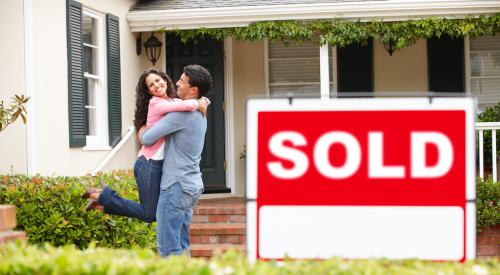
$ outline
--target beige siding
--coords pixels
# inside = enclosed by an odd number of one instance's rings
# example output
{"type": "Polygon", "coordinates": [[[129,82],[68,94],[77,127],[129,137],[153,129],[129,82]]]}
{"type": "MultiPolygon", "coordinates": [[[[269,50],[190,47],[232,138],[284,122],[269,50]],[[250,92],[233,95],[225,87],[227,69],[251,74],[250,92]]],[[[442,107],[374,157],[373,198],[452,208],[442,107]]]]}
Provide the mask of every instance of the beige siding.
{"type": "Polygon", "coordinates": [[[239,159],[240,154],[243,150],[243,147],[246,142],[245,131],[246,123],[246,100],[248,96],[255,95],[265,95],[264,56],[264,46],[263,42],[253,43],[247,42],[233,41],[233,61],[234,67],[233,71],[234,91],[234,130],[235,134],[234,139],[235,153],[234,151],[235,165],[235,184],[237,195],[243,195],[245,191],[245,161],[239,159]]]}
{"type": "Polygon", "coordinates": [[[380,92],[425,92],[428,90],[427,63],[427,57],[426,40],[420,40],[414,45],[395,52],[390,56],[385,49],[383,45],[377,42],[374,43],[374,89],[375,93],[380,92]]]}
{"type": "MultiPolygon", "coordinates": [[[[7,106],[11,102],[10,97],[16,94],[26,94],[24,71],[24,36],[23,1],[13,0],[4,0],[0,2],[0,33],[3,37],[3,41],[0,53],[0,82],[2,86],[0,89],[0,98],[7,106]]],[[[7,127],[4,131],[0,132],[0,174],[11,172],[11,167],[15,172],[22,173],[27,173],[26,149],[26,126],[19,120],[7,127]]]]}
{"type": "MultiPolygon", "coordinates": [[[[79,148],[69,148],[68,112],[66,26],[66,0],[53,1],[33,1],[33,65],[33,84],[36,95],[36,129],[35,133],[36,161],[36,171],[44,175],[82,175],[91,171],[110,151],[84,151],[79,148]]],[[[129,126],[133,124],[133,118],[135,94],[135,87],[139,75],[142,71],[140,59],[135,53],[135,35],[129,31],[125,15],[133,1],[112,0],[114,1],[82,1],[83,5],[103,13],[110,13],[120,17],[122,99],[123,131],[129,126]]],[[[105,169],[131,168],[136,157],[137,150],[134,136],[121,150],[105,169]]],[[[8,24],[10,28],[14,24],[8,24]]]]}

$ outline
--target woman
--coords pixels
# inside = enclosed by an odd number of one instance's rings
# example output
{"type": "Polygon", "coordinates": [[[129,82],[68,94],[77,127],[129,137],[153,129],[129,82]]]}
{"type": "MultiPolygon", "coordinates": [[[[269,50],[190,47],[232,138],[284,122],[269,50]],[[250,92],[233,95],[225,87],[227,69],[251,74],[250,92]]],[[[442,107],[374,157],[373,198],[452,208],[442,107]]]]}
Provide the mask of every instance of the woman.
{"type": "MultiPolygon", "coordinates": [[[[161,139],[149,147],[142,146],[134,166],[134,174],[138,188],[140,203],[130,200],[122,198],[116,192],[105,185],[101,181],[102,191],[94,188],[87,189],[82,197],[91,199],[85,210],[99,209],[109,214],[125,216],[137,218],[149,223],[156,220],[156,210],[159,197],[165,139],[161,139]]],[[[137,131],[144,125],[151,126],[167,113],[175,111],[201,111],[205,116],[207,106],[210,102],[207,98],[186,100],[185,101],[175,98],[176,94],[173,88],[173,83],[168,75],[160,71],[153,69],[147,69],[140,77],[136,89],[136,107],[134,125],[137,131]]]]}

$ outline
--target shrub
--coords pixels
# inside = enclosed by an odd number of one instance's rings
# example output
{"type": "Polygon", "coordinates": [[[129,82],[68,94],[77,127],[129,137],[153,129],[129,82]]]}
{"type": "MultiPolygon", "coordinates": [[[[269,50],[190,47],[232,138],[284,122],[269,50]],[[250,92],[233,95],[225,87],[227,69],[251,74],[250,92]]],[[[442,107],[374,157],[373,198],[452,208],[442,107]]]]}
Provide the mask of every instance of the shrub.
{"type": "Polygon", "coordinates": [[[107,174],[101,174],[96,177],[85,176],[81,177],[31,177],[20,175],[8,175],[0,176],[0,204],[12,204],[17,206],[17,230],[26,231],[29,243],[34,244],[48,243],[55,246],[73,244],[80,248],[86,248],[91,242],[95,242],[98,246],[122,248],[135,246],[152,248],[156,247],[154,226],[135,219],[109,215],[96,211],[84,211],[87,201],[81,198],[81,195],[86,188],[98,185],[98,178],[102,178],[105,182],[125,197],[134,199],[138,196],[133,175],[130,171],[118,171],[107,174]]]}
{"type": "Polygon", "coordinates": [[[27,113],[26,109],[26,105],[30,97],[26,97],[23,95],[16,95],[12,98],[12,102],[9,108],[5,106],[3,101],[0,101],[0,132],[4,130],[7,126],[13,123],[21,116],[23,123],[26,123],[26,117],[27,113]]]}
{"type": "Polygon", "coordinates": [[[479,230],[483,228],[494,226],[500,224],[500,182],[495,182],[490,178],[484,181],[479,178],[478,177],[476,191],[477,189],[477,226],[479,230]]]}
{"type": "Polygon", "coordinates": [[[209,261],[202,259],[194,259],[183,256],[172,256],[162,260],[150,250],[142,249],[135,249],[129,250],[97,248],[91,247],[86,250],[78,250],[71,246],[55,248],[50,246],[40,248],[12,243],[0,248],[0,274],[207,274],[351,274],[494,274],[500,270],[500,265],[497,260],[492,259],[477,261],[468,261],[464,263],[409,260],[392,261],[384,259],[376,260],[344,260],[336,258],[322,261],[304,260],[278,262],[268,261],[257,261],[253,263],[247,261],[244,255],[231,251],[213,258],[209,261]]]}
{"type": "MultiPolygon", "coordinates": [[[[492,107],[487,107],[484,112],[483,112],[478,115],[478,122],[500,122],[500,102],[498,104],[492,107]]],[[[492,135],[492,131],[484,131],[483,136],[483,143],[484,163],[486,167],[491,167],[492,163],[492,138],[491,140],[492,135]]],[[[497,158],[500,153],[500,139],[497,138],[496,146],[497,150],[497,158]]],[[[478,156],[479,158],[479,153],[478,156]]]]}

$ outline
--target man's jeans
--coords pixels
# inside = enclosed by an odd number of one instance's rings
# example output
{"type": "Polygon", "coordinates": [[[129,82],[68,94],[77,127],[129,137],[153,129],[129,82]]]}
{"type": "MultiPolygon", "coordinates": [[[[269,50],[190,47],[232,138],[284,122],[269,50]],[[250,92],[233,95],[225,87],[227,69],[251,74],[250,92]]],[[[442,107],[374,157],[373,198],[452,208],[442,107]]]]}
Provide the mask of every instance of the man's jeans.
{"type": "Polygon", "coordinates": [[[185,252],[189,257],[190,242],[189,233],[189,229],[192,218],[193,208],[196,204],[203,190],[202,189],[192,195],[183,191],[180,183],[176,182],[164,190],[160,190],[158,205],[156,216],[157,220],[157,245],[159,255],[164,257],[170,255],[179,255],[185,252]]]}
{"type": "Polygon", "coordinates": [[[158,202],[160,188],[160,184],[162,172],[162,160],[147,160],[143,155],[136,160],[134,167],[134,174],[138,188],[140,204],[135,201],[122,198],[113,190],[106,186],[101,193],[98,200],[99,204],[104,205],[104,212],[109,214],[125,216],[139,219],[148,223],[155,221],[156,214],[156,210],[158,202]]]}

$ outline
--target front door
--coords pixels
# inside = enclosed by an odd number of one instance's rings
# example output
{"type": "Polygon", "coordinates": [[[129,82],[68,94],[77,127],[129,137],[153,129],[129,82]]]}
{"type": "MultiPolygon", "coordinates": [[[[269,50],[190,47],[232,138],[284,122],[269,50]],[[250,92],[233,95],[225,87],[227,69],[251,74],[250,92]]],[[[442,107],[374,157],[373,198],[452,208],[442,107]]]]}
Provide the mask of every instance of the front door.
{"type": "Polygon", "coordinates": [[[205,96],[210,99],[211,103],[208,109],[207,122],[207,129],[201,163],[200,167],[203,174],[203,180],[205,189],[205,193],[213,193],[230,192],[226,185],[225,178],[225,156],[224,113],[224,90],[223,47],[222,43],[208,38],[182,43],[178,37],[172,34],[166,34],[166,70],[175,83],[179,78],[183,71],[183,67],[190,64],[198,64],[208,69],[212,75],[213,81],[213,89],[205,96]]]}

